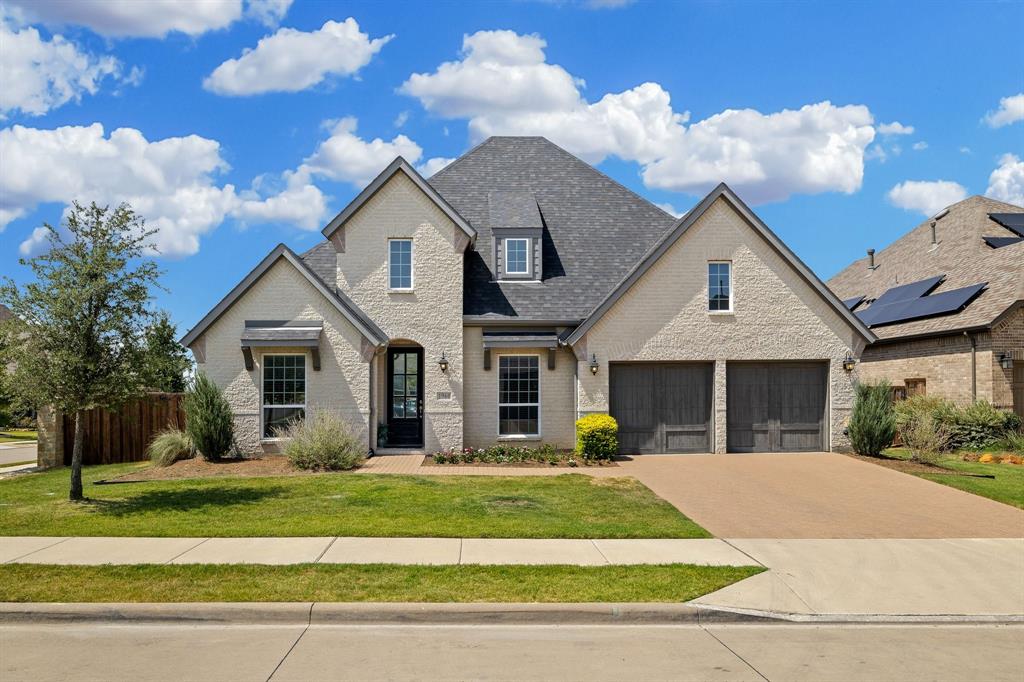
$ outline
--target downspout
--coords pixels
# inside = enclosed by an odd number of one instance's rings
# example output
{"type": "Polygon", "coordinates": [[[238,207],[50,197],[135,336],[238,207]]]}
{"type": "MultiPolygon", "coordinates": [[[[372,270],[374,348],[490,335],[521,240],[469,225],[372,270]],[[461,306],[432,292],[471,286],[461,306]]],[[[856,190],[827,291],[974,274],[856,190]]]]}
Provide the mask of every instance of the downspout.
{"type": "Polygon", "coordinates": [[[372,457],[374,453],[376,421],[375,373],[375,363],[377,355],[375,351],[371,356],[369,363],[369,395],[368,438],[368,457],[372,457]]]}
{"type": "Polygon", "coordinates": [[[976,341],[975,337],[965,330],[964,334],[968,339],[971,345],[971,376],[972,398],[972,402],[977,401],[977,373],[976,350],[976,341]]]}

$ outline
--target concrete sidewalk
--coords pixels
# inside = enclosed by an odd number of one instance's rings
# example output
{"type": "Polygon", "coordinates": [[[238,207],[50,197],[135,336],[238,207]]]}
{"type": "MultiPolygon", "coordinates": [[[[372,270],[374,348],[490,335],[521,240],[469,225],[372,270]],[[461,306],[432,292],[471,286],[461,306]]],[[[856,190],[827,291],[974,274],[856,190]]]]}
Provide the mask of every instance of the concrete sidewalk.
{"type": "Polygon", "coordinates": [[[718,539],[530,539],[434,538],[300,537],[261,538],[37,537],[2,537],[0,541],[0,563],[29,563],[75,565],[126,564],[223,564],[374,563],[448,565],[566,564],[583,566],[680,563],[707,565],[750,565],[754,563],[749,556],[718,539]]]}
{"type": "Polygon", "coordinates": [[[986,617],[1024,620],[1024,539],[801,540],[699,539],[630,540],[429,538],[88,538],[7,537],[0,539],[0,562],[81,565],[116,564],[222,564],[373,563],[449,565],[562,564],[585,566],[682,563],[708,565],[763,565],[771,570],[694,600],[695,606],[751,614],[812,620],[824,616],[842,616],[851,620],[898,616],[927,617],[986,617]]]}

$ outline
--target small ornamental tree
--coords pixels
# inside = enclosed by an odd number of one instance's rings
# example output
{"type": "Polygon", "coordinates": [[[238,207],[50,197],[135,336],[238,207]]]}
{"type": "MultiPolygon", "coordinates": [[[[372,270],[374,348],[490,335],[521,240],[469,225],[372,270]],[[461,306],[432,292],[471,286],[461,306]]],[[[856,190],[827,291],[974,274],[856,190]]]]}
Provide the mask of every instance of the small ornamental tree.
{"type": "Polygon", "coordinates": [[[199,372],[186,393],[183,404],[186,420],[186,431],[197,451],[208,461],[217,461],[234,450],[233,414],[230,405],[218,386],[203,373],[199,372]]]}
{"type": "Polygon", "coordinates": [[[891,385],[886,382],[876,384],[857,383],[854,404],[848,428],[852,448],[859,455],[878,456],[883,450],[891,445],[896,433],[896,424],[891,385]]]}
{"type": "Polygon", "coordinates": [[[143,344],[143,370],[142,383],[145,388],[157,391],[180,393],[186,390],[186,374],[192,366],[186,350],[177,340],[176,326],[170,321],[168,313],[161,311],[145,330],[143,344]]]}
{"type": "Polygon", "coordinates": [[[74,440],[71,471],[70,500],[83,500],[81,473],[84,429],[82,422],[83,411],[97,407],[113,409],[139,392],[143,357],[140,340],[150,319],[150,289],[157,284],[159,272],[154,262],[143,257],[154,231],[146,231],[143,220],[125,203],[112,210],[93,203],[86,207],[74,202],[67,214],[61,232],[46,223],[48,250],[40,256],[18,261],[33,272],[35,280],[21,287],[8,277],[0,288],[0,299],[8,305],[22,327],[22,333],[9,336],[11,361],[15,369],[12,385],[26,404],[37,406],[49,405],[74,417],[74,440]]]}

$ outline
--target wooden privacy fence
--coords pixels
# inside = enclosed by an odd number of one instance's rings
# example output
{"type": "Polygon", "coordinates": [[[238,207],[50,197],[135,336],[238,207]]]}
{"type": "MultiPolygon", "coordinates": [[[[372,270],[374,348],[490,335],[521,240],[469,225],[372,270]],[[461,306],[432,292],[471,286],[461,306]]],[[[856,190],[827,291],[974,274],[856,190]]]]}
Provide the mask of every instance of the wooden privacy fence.
{"type": "MultiPolygon", "coordinates": [[[[156,434],[169,428],[184,429],[183,393],[150,393],[126,403],[114,412],[95,407],[83,413],[84,438],[83,443],[83,464],[105,464],[148,460],[146,449],[156,434]]],[[[65,465],[70,465],[73,451],[74,439],[74,415],[63,415],[63,459],[65,465]]]]}

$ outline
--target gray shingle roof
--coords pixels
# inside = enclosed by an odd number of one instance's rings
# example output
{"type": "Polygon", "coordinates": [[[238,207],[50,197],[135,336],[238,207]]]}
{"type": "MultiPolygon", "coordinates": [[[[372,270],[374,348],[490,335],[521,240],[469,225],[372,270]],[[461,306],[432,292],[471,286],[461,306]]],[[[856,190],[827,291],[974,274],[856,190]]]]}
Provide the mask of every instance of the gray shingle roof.
{"type": "Polygon", "coordinates": [[[513,191],[493,191],[488,194],[489,214],[488,223],[490,227],[527,228],[542,228],[543,224],[541,214],[535,198],[531,192],[513,191]]]}
{"type": "Polygon", "coordinates": [[[465,315],[540,320],[581,320],[599,303],[639,259],[676,222],[672,216],[542,137],[491,137],[427,180],[478,232],[475,249],[466,253],[464,308],[465,315]],[[515,193],[521,203],[523,195],[533,195],[543,220],[543,281],[539,283],[506,283],[493,281],[491,199],[495,192],[515,193]]]}
{"type": "Polygon", "coordinates": [[[981,196],[974,196],[949,207],[948,213],[936,221],[938,246],[932,249],[930,218],[875,255],[877,269],[870,271],[866,258],[859,259],[831,279],[827,284],[842,299],[861,296],[874,300],[891,287],[908,284],[943,274],[946,278],[932,293],[940,293],[984,282],[988,283],[987,289],[960,313],[878,327],[872,330],[881,340],[951,332],[990,325],[1011,306],[1024,299],[1024,242],[998,248],[989,247],[982,238],[987,236],[1006,237],[1014,234],[988,217],[989,212],[1021,213],[1024,209],[981,196]]]}

